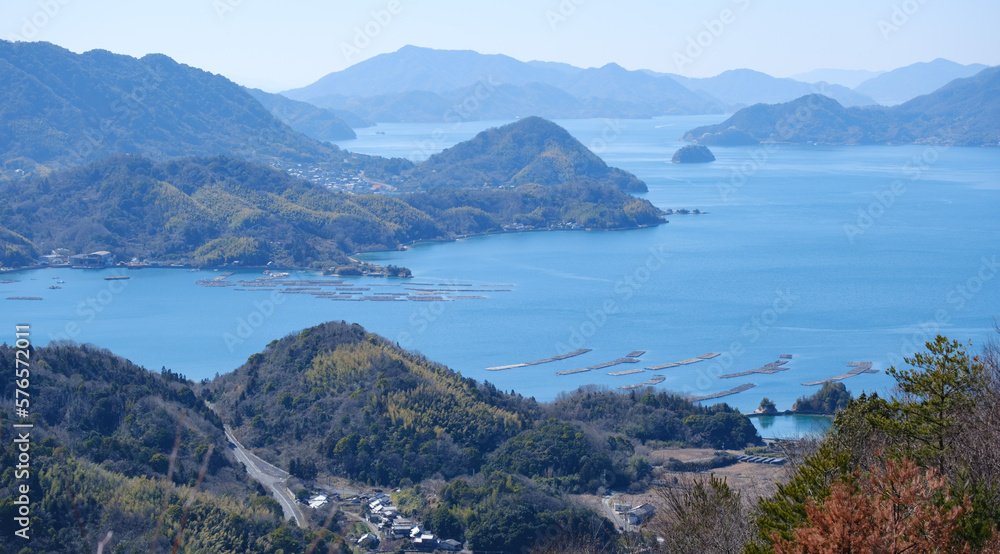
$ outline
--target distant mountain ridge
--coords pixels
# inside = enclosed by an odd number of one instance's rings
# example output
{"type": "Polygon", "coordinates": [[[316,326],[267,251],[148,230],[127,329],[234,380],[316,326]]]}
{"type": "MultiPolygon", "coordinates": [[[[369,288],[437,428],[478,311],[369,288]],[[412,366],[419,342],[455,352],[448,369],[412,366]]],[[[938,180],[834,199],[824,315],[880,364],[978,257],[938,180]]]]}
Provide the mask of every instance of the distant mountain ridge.
{"type": "Polygon", "coordinates": [[[877,71],[842,69],[822,68],[806,72],[793,75],[789,78],[799,81],[809,83],[828,82],[826,83],[837,84],[853,89],[865,81],[874,78],[886,72],[884,71],[877,71]]]}
{"type": "Polygon", "coordinates": [[[647,117],[672,113],[721,113],[723,108],[717,101],[692,92],[672,79],[653,76],[641,71],[628,71],[614,63],[598,68],[581,69],[565,64],[541,62],[522,62],[505,55],[485,55],[470,51],[452,51],[406,46],[393,53],[382,54],[326,76],[308,86],[283,92],[287,97],[312,103],[323,108],[359,110],[367,117],[382,121],[446,121],[450,110],[467,102],[476,106],[460,119],[484,119],[536,115],[550,118],[571,117],[647,117]],[[375,106],[365,111],[366,104],[375,106]]]}
{"type": "Polygon", "coordinates": [[[296,131],[320,141],[354,140],[357,136],[351,126],[331,111],[314,106],[310,104],[289,99],[283,96],[276,94],[267,93],[258,89],[244,89],[257,100],[277,118],[296,131]]]}
{"type": "Polygon", "coordinates": [[[822,94],[836,100],[845,106],[858,106],[873,105],[877,102],[870,97],[843,86],[823,82],[807,83],[787,78],[776,78],[763,73],[747,69],[728,70],[714,77],[691,79],[678,76],[673,77],[692,90],[702,91],[730,106],[744,106],[762,103],[779,103],[813,93],[822,94]]]}
{"type": "Polygon", "coordinates": [[[855,85],[866,82],[856,89],[819,79],[806,82],[790,78],[778,78],[748,69],[733,69],[710,78],[692,78],[646,70],[631,71],[611,62],[601,67],[582,68],[560,63],[531,61],[526,63],[504,55],[487,55],[467,50],[455,51],[406,46],[395,52],[382,54],[327,75],[312,84],[281,94],[328,109],[347,110],[379,122],[419,122],[500,119],[538,115],[549,118],[581,118],[604,117],[645,118],[663,115],[720,113],[759,103],[782,103],[813,93],[825,94],[847,107],[874,105],[883,102],[898,103],[937,88],[953,78],[968,75],[977,65],[963,66],[942,60],[885,73],[841,70],[818,70],[804,76],[823,75],[855,85]],[[896,82],[898,72],[919,83],[912,86],[896,82]],[[886,82],[896,96],[886,96],[879,82],[886,82]]]}
{"type": "Polygon", "coordinates": [[[413,91],[425,91],[440,94],[467,87],[482,80],[514,85],[522,85],[533,82],[548,83],[568,73],[555,64],[528,64],[505,55],[488,55],[469,50],[439,50],[414,46],[405,46],[395,52],[378,55],[337,72],[326,75],[310,85],[281,93],[290,98],[301,100],[332,95],[348,97],[363,97],[394,94],[413,91]]]}
{"type": "Polygon", "coordinates": [[[854,88],[855,92],[868,95],[883,105],[897,105],[922,95],[928,94],[954,80],[975,75],[988,67],[982,64],[963,65],[947,60],[939,58],[929,62],[920,62],[884,73],[863,82],[854,88]]]}
{"type": "Polygon", "coordinates": [[[809,95],[784,104],[752,106],[739,111],[722,123],[696,128],[685,134],[684,138],[715,145],[728,136],[750,137],[754,141],[833,144],[886,144],[937,143],[972,146],[1000,146],[1000,67],[991,67],[972,77],[957,79],[933,92],[893,107],[863,107],[845,108],[834,100],[820,95],[809,95]]]}

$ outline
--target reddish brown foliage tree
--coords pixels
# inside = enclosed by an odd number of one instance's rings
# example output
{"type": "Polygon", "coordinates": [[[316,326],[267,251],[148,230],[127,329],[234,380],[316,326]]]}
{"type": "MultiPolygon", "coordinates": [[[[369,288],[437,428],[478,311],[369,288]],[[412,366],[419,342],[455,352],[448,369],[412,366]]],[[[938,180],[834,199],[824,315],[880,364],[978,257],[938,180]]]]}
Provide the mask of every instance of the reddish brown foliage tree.
{"type": "Polygon", "coordinates": [[[955,552],[971,552],[969,544],[960,544],[955,535],[959,517],[970,508],[968,497],[959,505],[945,507],[950,503],[945,478],[933,470],[923,470],[910,460],[887,460],[884,466],[877,467],[868,475],[856,475],[857,485],[838,480],[831,488],[831,494],[821,505],[811,500],[807,507],[808,525],[795,530],[791,542],[774,535],[776,554],[832,554],[837,553],[866,554],[955,552]]]}

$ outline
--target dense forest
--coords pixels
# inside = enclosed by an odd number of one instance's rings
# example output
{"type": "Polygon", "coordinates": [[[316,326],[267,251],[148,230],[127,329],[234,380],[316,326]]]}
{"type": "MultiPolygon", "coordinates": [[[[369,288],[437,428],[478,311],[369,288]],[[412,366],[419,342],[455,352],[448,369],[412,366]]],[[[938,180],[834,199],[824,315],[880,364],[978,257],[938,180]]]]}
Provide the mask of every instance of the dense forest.
{"type": "MultiPolygon", "coordinates": [[[[904,360],[908,367],[888,369],[898,385],[892,398],[863,394],[838,412],[831,431],[824,438],[788,444],[785,453],[792,462],[790,479],[778,485],[777,491],[754,502],[729,487],[723,479],[700,479],[684,491],[665,491],[666,515],[648,528],[665,539],[660,550],[667,552],[715,551],[772,554],[854,552],[1000,552],[1000,454],[995,446],[1000,438],[1000,342],[987,343],[977,356],[967,346],[939,335],[921,351],[904,360]]],[[[799,401],[824,404],[840,395],[832,386],[825,395],[799,401]]]]}
{"type": "Polygon", "coordinates": [[[158,53],[138,59],[97,49],[80,55],[46,42],[0,42],[0,66],[4,75],[0,89],[0,160],[23,157],[54,168],[80,164],[123,153],[137,154],[157,159],[197,155],[225,155],[261,161],[280,160],[289,163],[331,161],[343,154],[339,149],[299,134],[277,119],[246,91],[224,77],[186,66],[158,53]]]}
{"type": "MultiPolygon", "coordinates": [[[[290,472],[299,484],[325,476],[345,477],[362,485],[392,487],[395,502],[441,535],[463,539],[473,550],[558,552],[717,551],[708,545],[726,542],[725,552],[825,552],[854,545],[857,537],[885,536],[917,551],[995,552],[1000,461],[994,447],[1000,432],[1000,347],[989,346],[976,358],[962,344],[940,337],[907,361],[911,368],[889,369],[899,385],[899,398],[862,395],[839,410],[832,432],[819,442],[799,442],[785,454],[792,462],[791,480],[753,502],[715,477],[697,478],[690,486],[670,487],[652,477],[648,448],[666,444],[760,451],[761,441],[747,418],[724,405],[696,406],[671,393],[650,390],[616,393],[591,386],[545,404],[474,381],[400,348],[354,324],[326,323],[272,342],[234,372],[197,384],[166,368],[153,373],[98,348],[63,343],[32,350],[32,470],[27,478],[12,471],[17,462],[12,403],[2,410],[5,473],[0,474],[0,516],[12,518],[17,510],[15,488],[26,484],[33,493],[31,523],[37,538],[25,552],[91,551],[104,540],[118,553],[168,549],[177,543],[183,551],[290,553],[321,545],[324,551],[350,551],[343,536],[356,536],[356,525],[338,516],[303,531],[281,520],[281,507],[245,476],[220,428],[227,421],[246,446],[290,472]],[[602,494],[612,490],[660,494],[665,511],[635,534],[618,535],[606,519],[577,503],[575,493],[602,494]]],[[[832,384],[799,404],[836,409],[843,405],[841,388],[832,384]]],[[[6,525],[0,541],[9,550],[22,543],[6,525]]],[[[0,362],[14,367],[14,348],[1,346],[0,362]]],[[[4,396],[13,397],[13,379],[4,386],[4,396]]]]}
{"type": "Polygon", "coordinates": [[[635,445],[650,441],[673,442],[700,446],[741,448],[761,441],[747,418],[725,406],[699,407],[670,394],[627,394],[589,389],[565,396],[550,404],[542,404],[460,376],[444,367],[404,351],[356,325],[329,322],[274,342],[238,369],[207,384],[205,393],[249,445],[269,451],[274,458],[310,460],[325,472],[346,475],[371,484],[389,486],[405,478],[415,482],[438,475],[446,479],[464,474],[495,471],[525,475],[569,492],[595,491],[609,485],[622,486],[648,478],[648,462],[633,455],[635,445]],[[281,406],[286,409],[267,411],[267,406],[281,406]]]}
{"type": "Polygon", "coordinates": [[[229,158],[185,158],[159,163],[137,156],[120,156],[30,180],[0,182],[0,215],[6,228],[0,228],[0,263],[6,266],[27,265],[36,255],[62,247],[74,253],[108,250],[124,261],[134,257],[209,266],[229,264],[322,267],[349,265],[347,253],[376,249],[391,249],[417,240],[444,239],[476,233],[501,232],[507,229],[587,228],[618,229],[663,223],[661,213],[646,200],[638,199],[608,185],[590,181],[579,181],[546,187],[528,185],[502,190],[473,189],[460,191],[436,189],[427,192],[399,195],[338,193],[278,170],[229,158]]]}
{"type": "MultiPolygon", "coordinates": [[[[321,476],[338,476],[375,486],[410,487],[416,512],[433,526],[470,542],[476,549],[519,550],[578,533],[610,546],[617,542],[613,527],[603,518],[571,500],[569,494],[651,486],[651,464],[636,448],[646,443],[741,447],[761,443],[750,421],[724,405],[700,408],[672,394],[640,391],[626,394],[591,388],[568,394],[552,403],[540,403],[467,378],[398,347],[356,325],[330,322],[274,341],[235,372],[196,384],[166,367],[154,373],[103,350],[87,345],[59,344],[30,350],[31,370],[32,471],[27,481],[32,491],[32,527],[37,537],[26,552],[91,551],[108,536],[114,552],[161,551],[176,543],[189,552],[302,552],[308,544],[347,548],[340,537],[354,529],[349,521],[334,516],[321,529],[301,530],[283,521],[281,507],[244,473],[223,434],[223,422],[230,424],[243,443],[305,483],[321,476]],[[419,493],[420,482],[443,481],[439,502],[428,506],[419,493]]],[[[16,422],[13,403],[2,409],[5,472],[0,477],[0,516],[16,514],[15,489],[26,482],[12,470],[18,454],[10,423],[16,422]]],[[[5,526],[0,542],[10,549],[19,544],[12,526],[5,526]]],[[[13,368],[16,349],[0,345],[0,362],[13,368]]],[[[4,396],[14,398],[14,380],[4,384],[4,396]]]]}
{"type": "MultiPolygon", "coordinates": [[[[229,451],[220,420],[193,391],[195,384],[166,368],[155,374],[103,350],[88,346],[59,345],[29,350],[32,427],[28,477],[13,470],[18,462],[13,402],[7,403],[1,411],[4,473],[0,474],[0,516],[7,522],[0,533],[0,544],[6,552],[94,552],[111,531],[110,552],[169,551],[175,542],[188,552],[276,553],[306,541],[305,533],[284,523],[280,506],[249,479],[229,451]],[[31,501],[31,542],[14,536],[18,494],[13,492],[27,484],[31,501]]],[[[5,345],[0,346],[0,364],[15,368],[15,350],[5,345]]],[[[4,383],[4,397],[13,399],[15,382],[11,379],[4,383]]]]}

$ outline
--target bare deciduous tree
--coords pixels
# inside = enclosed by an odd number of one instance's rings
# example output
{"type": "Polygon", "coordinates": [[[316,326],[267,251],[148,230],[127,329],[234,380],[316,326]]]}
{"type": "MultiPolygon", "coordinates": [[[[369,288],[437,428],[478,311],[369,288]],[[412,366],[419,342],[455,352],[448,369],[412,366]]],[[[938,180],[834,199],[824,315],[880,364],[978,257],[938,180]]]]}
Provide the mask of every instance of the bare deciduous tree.
{"type": "Polygon", "coordinates": [[[671,553],[735,554],[740,552],[755,535],[755,507],[744,499],[740,492],[730,489],[725,480],[712,475],[707,479],[695,479],[689,485],[676,488],[661,487],[656,490],[662,501],[662,512],[649,527],[659,535],[662,541],[659,546],[661,551],[671,553]]]}

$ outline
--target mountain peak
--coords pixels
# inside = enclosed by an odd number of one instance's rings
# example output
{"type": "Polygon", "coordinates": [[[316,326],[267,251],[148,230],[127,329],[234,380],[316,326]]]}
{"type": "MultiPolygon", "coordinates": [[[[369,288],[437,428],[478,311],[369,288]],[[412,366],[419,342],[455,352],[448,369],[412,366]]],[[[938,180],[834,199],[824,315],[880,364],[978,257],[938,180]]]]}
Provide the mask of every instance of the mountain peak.
{"type": "Polygon", "coordinates": [[[609,166],[560,126],[541,117],[531,116],[500,127],[483,131],[471,139],[435,155],[415,168],[414,175],[423,186],[453,188],[473,186],[498,187],[513,187],[525,184],[555,185],[584,179],[596,181],[632,192],[643,192],[647,190],[645,184],[630,173],[609,166]]]}
{"type": "Polygon", "coordinates": [[[611,62],[604,65],[599,68],[601,70],[620,72],[628,72],[628,70],[615,62],[611,62]]]}

